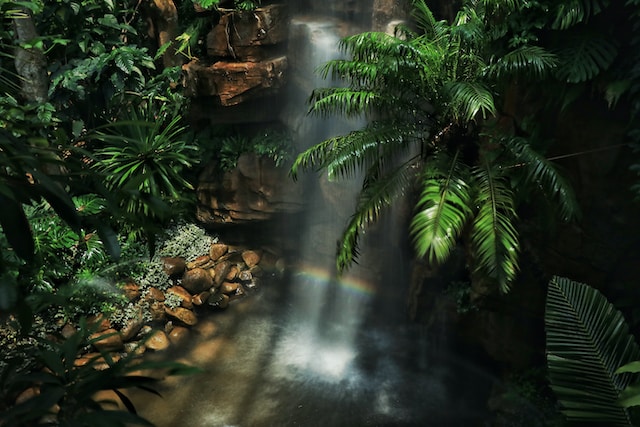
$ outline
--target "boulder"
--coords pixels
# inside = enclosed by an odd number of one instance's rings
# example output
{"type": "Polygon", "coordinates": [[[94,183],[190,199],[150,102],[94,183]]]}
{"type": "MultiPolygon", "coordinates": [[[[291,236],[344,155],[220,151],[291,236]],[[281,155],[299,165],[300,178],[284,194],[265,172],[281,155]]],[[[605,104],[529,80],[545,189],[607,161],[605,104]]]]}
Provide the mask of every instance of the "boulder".
{"type": "Polygon", "coordinates": [[[194,269],[186,271],[182,279],[182,287],[188,291],[193,294],[199,293],[207,290],[213,286],[213,279],[211,275],[207,270],[200,268],[194,268],[194,269]]]}
{"type": "Polygon", "coordinates": [[[209,255],[212,260],[216,261],[221,257],[227,253],[228,249],[228,245],[223,243],[213,243],[210,248],[209,255]]]}
{"type": "Polygon", "coordinates": [[[103,351],[119,350],[123,348],[123,341],[121,336],[118,331],[110,327],[109,329],[91,334],[89,338],[92,342],[93,346],[97,349],[103,351]]]}
{"type": "Polygon", "coordinates": [[[180,345],[184,343],[187,339],[189,335],[189,329],[179,326],[175,326],[171,331],[168,336],[171,343],[175,345],[180,345]]]}
{"type": "Polygon", "coordinates": [[[170,342],[167,336],[164,331],[160,330],[154,330],[146,337],[145,344],[146,348],[150,350],[156,351],[160,351],[165,350],[170,346],[170,342]]]}
{"type": "Polygon", "coordinates": [[[181,286],[174,286],[167,289],[167,294],[171,293],[177,295],[181,300],[181,306],[185,308],[190,308],[193,306],[192,299],[192,295],[186,289],[181,286]]]}
{"type": "Polygon", "coordinates": [[[186,325],[191,326],[197,324],[197,318],[194,312],[188,309],[181,307],[173,308],[165,307],[165,311],[169,316],[178,321],[186,325]]]}
{"type": "Polygon", "coordinates": [[[262,252],[260,251],[248,250],[242,252],[242,258],[246,265],[250,268],[257,265],[260,261],[262,256],[262,252]]]}
{"type": "Polygon", "coordinates": [[[186,260],[182,257],[162,257],[163,264],[163,268],[166,274],[171,277],[177,277],[181,276],[184,272],[186,268],[186,260]]]}

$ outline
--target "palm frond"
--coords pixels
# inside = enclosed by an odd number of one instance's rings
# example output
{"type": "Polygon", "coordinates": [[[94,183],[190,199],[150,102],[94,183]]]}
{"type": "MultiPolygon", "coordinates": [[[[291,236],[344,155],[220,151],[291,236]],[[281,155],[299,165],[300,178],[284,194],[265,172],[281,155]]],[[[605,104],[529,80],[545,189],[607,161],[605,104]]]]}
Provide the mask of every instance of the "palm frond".
{"type": "Polygon", "coordinates": [[[412,16],[415,21],[424,34],[431,39],[437,39],[443,35],[443,33],[448,32],[449,26],[443,21],[437,21],[434,16],[430,8],[426,4],[424,0],[413,0],[412,16]]]}
{"type": "Polygon", "coordinates": [[[442,153],[430,160],[425,170],[422,181],[422,190],[416,206],[418,211],[413,218],[410,227],[410,233],[413,237],[414,246],[419,257],[427,256],[428,261],[433,264],[441,264],[447,260],[456,243],[466,223],[472,215],[470,187],[467,182],[468,176],[466,168],[460,161],[460,154],[458,150],[452,159],[442,153]]]}
{"type": "Polygon", "coordinates": [[[555,277],[549,282],[545,316],[547,355],[548,370],[551,387],[558,398],[563,413],[569,421],[582,425],[599,425],[611,427],[632,425],[628,413],[617,401],[621,391],[628,385],[632,377],[628,374],[620,375],[614,374],[619,367],[627,363],[640,358],[640,349],[629,332],[629,328],[622,315],[599,291],[584,284],[572,281],[565,278],[555,277]]]}
{"type": "Polygon", "coordinates": [[[557,77],[569,83],[578,83],[587,81],[592,79],[603,71],[608,69],[618,54],[618,50],[615,44],[603,35],[582,33],[573,37],[568,37],[562,42],[566,43],[558,53],[561,66],[557,70],[557,77]]]}
{"type": "Polygon", "coordinates": [[[555,19],[552,25],[553,29],[565,30],[575,25],[586,21],[592,16],[596,15],[609,5],[609,0],[565,0],[563,1],[558,1],[555,11],[555,19]]]}
{"type": "Polygon", "coordinates": [[[526,139],[521,137],[511,137],[509,138],[503,138],[500,142],[512,155],[517,163],[514,167],[521,167],[525,169],[525,178],[528,182],[538,186],[543,189],[544,193],[556,202],[560,216],[565,222],[576,218],[579,214],[579,206],[572,187],[567,180],[557,169],[556,165],[534,149],[526,139]]]}
{"type": "Polygon", "coordinates": [[[326,168],[330,177],[352,177],[357,172],[366,169],[380,159],[382,153],[378,150],[386,146],[390,149],[383,154],[387,155],[408,149],[411,142],[419,136],[413,128],[392,122],[373,122],[372,124],[362,129],[328,139],[306,150],[298,155],[289,171],[291,176],[295,181],[301,171],[311,169],[319,170],[326,168]]]}
{"type": "Polygon", "coordinates": [[[507,293],[516,276],[518,269],[519,238],[513,222],[517,219],[513,201],[513,194],[505,179],[496,173],[497,169],[491,165],[487,159],[483,159],[480,165],[474,169],[474,175],[477,181],[478,193],[474,204],[479,207],[471,231],[471,244],[475,255],[477,268],[496,281],[502,293],[507,293]]]}
{"type": "Polygon", "coordinates": [[[449,114],[459,121],[466,122],[473,120],[476,115],[481,114],[483,118],[495,115],[496,111],[492,92],[483,84],[479,82],[463,81],[455,81],[449,83],[446,87],[446,91],[449,95],[449,114]]]}
{"type": "Polygon", "coordinates": [[[411,167],[411,160],[397,167],[388,173],[373,177],[369,176],[365,177],[363,189],[359,195],[354,215],[350,219],[344,231],[338,247],[338,252],[336,258],[336,265],[339,272],[345,271],[358,257],[358,246],[361,233],[370,225],[377,221],[382,209],[389,206],[408,189],[415,176],[415,169],[411,167]]]}
{"type": "Polygon", "coordinates": [[[543,79],[557,66],[558,62],[556,55],[539,46],[523,45],[501,56],[488,67],[487,74],[498,79],[503,79],[506,77],[530,77],[536,79],[543,79]]]}
{"type": "Polygon", "coordinates": [[[313,91],[311,98],[312,106],[310,112],[325,116],[336,114],[348,117],[355,117],[361,114],[369,114],[375,111],[375,107],[380,108],[383,100],[380,93],[364,90],[356,90],[346,87],[338,87],[334,88],[320,88],[313,91]]]}

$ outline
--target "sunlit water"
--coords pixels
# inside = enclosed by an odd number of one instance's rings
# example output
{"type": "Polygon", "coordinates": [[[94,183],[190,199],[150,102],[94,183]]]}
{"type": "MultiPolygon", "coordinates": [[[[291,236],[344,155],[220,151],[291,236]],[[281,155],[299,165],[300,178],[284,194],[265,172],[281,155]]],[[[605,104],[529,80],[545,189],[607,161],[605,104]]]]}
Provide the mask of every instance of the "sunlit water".
{"type": "Polygon", "coordinates": [[[419,326],[407,321],[401,292],[389,293],[370,283],[353,283],[331,280],[318,269],[309,269],[294,273],[290,279],[267,283],[245,299],[234,301],[226,311],[212,314],[195,328],[193,343],[178,354],[180,360],[202,368],[203,372],[190,377],[171,378],[160,388],[164,398],[136,393],[134,400],[142,414],[160,427],[207,426],[267,427],[272,426],[480,426],[484,416],[482,400],[491,384],[491,378],[479,368],[457,356],[433,357],[428,340],[419,326]]]}

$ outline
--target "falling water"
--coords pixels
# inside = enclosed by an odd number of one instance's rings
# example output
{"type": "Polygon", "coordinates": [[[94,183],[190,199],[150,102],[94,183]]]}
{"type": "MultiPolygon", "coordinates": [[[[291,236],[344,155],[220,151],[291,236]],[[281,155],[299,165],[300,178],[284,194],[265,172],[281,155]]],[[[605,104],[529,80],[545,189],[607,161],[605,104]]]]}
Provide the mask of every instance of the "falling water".
{"type": "MultiPolygon", "coordinates": [[[[141,414],[161,427],[184,426],[196,427],[213,426],[263,427],[282,426],[424,426],[475,425],[483,410],[469,399],[478,383],[491,384],[481,371],[472,372],[454,364],[430,363],[427,356],[430,343],[419,327],[408,320],[406,302],[408,271],[401,244],[394,243],[386,226],[380,226],[367,238],[360,264],[338,278],[333,267],[337,239],[353,208],[357,182],[331,182],[324,177],[314,178],[306,184],[309,208],[288,236],[297,242],[296,258],[286,279],[265,285],[255,294],[230,306],[226,311],[203,321],[195,329],[198,339],[180,355],[181,360],[202,367],[205,373],[186,378],[170,378],[166,387],[164,401],[148,400],[141,407],[141,414]]],[[[292,26],[303,46],[296,53],[307,57],[303,62],[292,58],[293,67],[304,77],[312,76],[317,66],[340,55],[337,46],[345,27],[337,21],[294,18],[292,26]]],[[[308,90],[331,82],[307,80],[294,83],[287,111],[287,124],[296,132],[302,148],[362,125],[362,121],[322,120],[306,116],[308,90]]]]}

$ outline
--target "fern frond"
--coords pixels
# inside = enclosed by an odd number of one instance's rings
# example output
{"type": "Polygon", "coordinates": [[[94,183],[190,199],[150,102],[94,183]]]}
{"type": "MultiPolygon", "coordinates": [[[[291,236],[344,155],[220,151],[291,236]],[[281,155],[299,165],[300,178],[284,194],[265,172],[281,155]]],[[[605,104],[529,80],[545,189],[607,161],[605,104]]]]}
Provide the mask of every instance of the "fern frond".
{"type": "Polygon", "coordinates": [[[541,187],[545,193],[557,203],[559,213],[564,221],[568,221],[576,218],[579,214],[579,206],[575,195],[571,186],[564,176],[557,170],[556,165],[534,149],[526,139],[519,137],[503,138],[500,142],[512,155],[517,163],[516,167],[523,167],[526,171],[524,174],[528,182],[541,187]]]}
{"type": "Polygon", "coordinates": [[[536,79],[543,79],[559,64],[556,55],[539,46],[523,45],[502,56],[488,67],[487,74],[498,79],[503,79],[506,77],[530,77],[536,79]]]}
{"type": "Polygon", "coordinates": [[[422,190],[417,205],[418,212],[414,216],[410,225],[410,233],[413,237],[414,246],[419,257],[427,256],[428,261],[433,264],[441,264],[447,260],[472,212],[470,207],[471,201],[470,187],[467,182],[466,168],[460,161],[460,154],[458,150],[452,159],[440,152],[427,166],[422,181],[422,190]]]}
{"type": "Polygon", "coordinates": [[[483,159],[480,165],[474,169],[474,175],[477,181],[478,193],[476,197],[475,204],[479,209],[473,223],[471,234],[471,243],[476,259],[477,269],[483,272],[498,283],[501,292],[507,293],[516,277],[518,269],[519,238],[513,222],[517,217],[514,207],[512,191],[507,184],[505,179],[496,173],[497,169],[490,164],[487,159],[483,159]]]}
{"type": "Polygon", "coordinates": [[[579,36],[566,38],[567,44],[557,53],[561,64],[557,71],[558,78],[569,83],[579,83],[592,79],[603,71],[608,69],[618,54],[618,50],[614,43],[604,36],[583,33],[579,36]]]}
{"type": "Polygon", "coordinates": [[[592,16],[596,15],[609,5],[609,0],[566,0],[558,2],[555,12],[556,17],[552,25],[553,29],[565,30],[579,23],[585,22],[592,16]]]}
{"type": "Polygon", "coordinates": [[[479,113],[484,118],[495,115],[496,113],[493,94],[485,85],[479,82],[463,81],[455,81],[447,84],[445,90],[448,94],[449,102],[449,114],[459,121],[466,122],[473,120],[479,113]]]}
{"type": "Polygon", "coordinates": [[[336,258],[336,265],[339,272],[345,271],[358,257],[358,246],[361,233],[370,225],[377,221],[382,209],[389,206],[408,189],[415,177],[415,170],[408,161],[402,164],[389,173],[374,177],[370,176],[365,177],[363,188],[359,196],[354,215],[350,219],[344,231],[338,247],[338,252],[336,258]]]}

